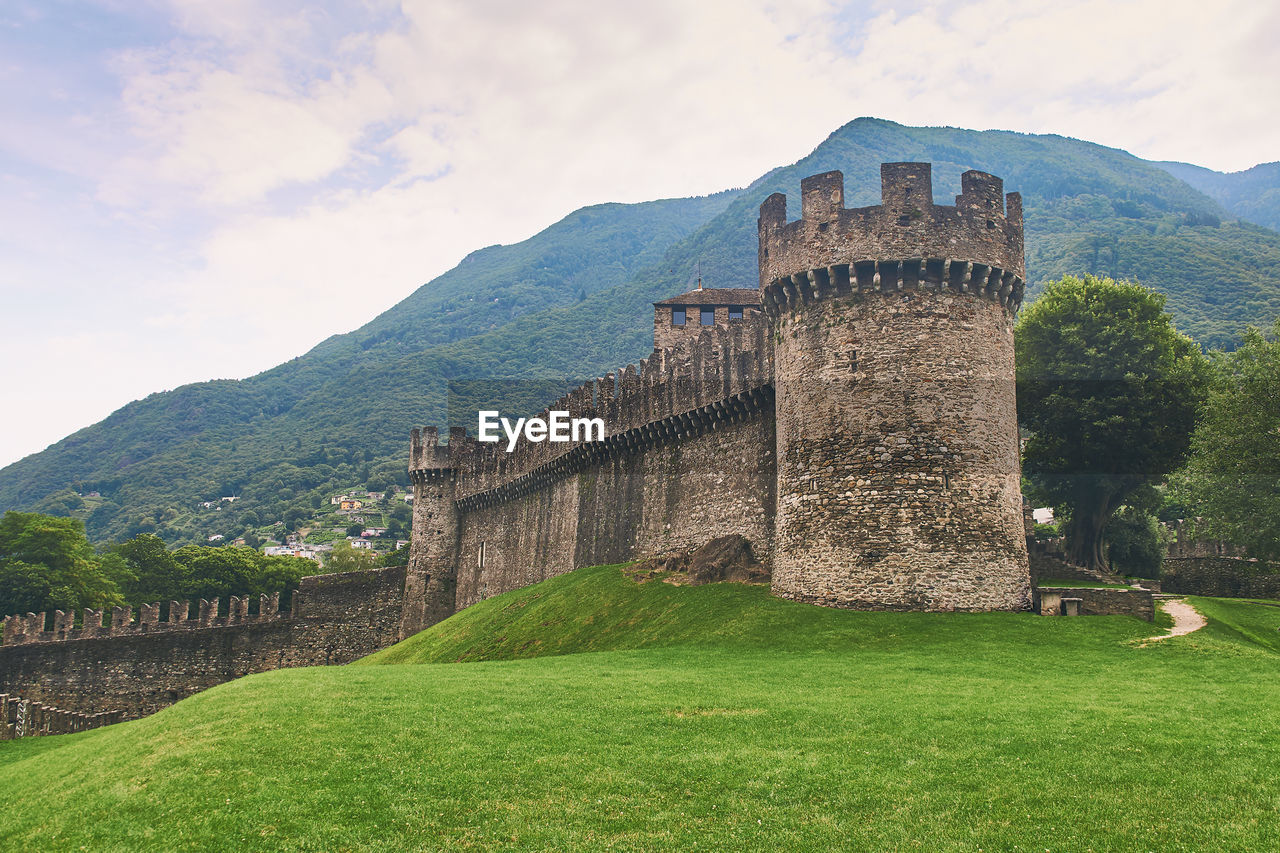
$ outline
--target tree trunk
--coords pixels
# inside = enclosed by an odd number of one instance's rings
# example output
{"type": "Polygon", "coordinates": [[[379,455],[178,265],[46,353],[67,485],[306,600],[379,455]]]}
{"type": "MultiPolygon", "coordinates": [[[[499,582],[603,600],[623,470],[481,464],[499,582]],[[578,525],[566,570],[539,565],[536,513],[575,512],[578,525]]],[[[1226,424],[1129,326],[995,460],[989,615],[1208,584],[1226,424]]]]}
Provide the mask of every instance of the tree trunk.
{"type": "Polygon", "coordinates": [[[1119,503],[1119,496],[1116,492],[1104,495],[1099,495],[1097,501],[1076,506],[1071,523],[1071,533],[1068,539],[1068,547],[1067,556],[1071,562],[1092,570],[1106,572],[1107,568],[1103,552],[1103,530],[1119,503]]]}

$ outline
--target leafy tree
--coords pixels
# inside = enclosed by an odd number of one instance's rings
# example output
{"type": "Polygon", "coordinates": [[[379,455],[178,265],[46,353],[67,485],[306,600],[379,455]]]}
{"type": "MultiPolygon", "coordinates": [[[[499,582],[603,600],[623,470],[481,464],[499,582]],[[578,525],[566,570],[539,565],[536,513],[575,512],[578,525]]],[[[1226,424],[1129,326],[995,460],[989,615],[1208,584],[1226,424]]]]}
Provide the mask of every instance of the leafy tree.
{"type": "Polygon", "coordinates": [[[47,567],[15,559],[0,558],[0,616],[52,610],[50,603],[54,600],[53,588],[47,567]]]}
{"type": "Polygon", "coordinates": [[[1108,522],[1105,533],[1108,544],[1108,560],[1113,570],[1126,575],[1149,578],[1158,578],[1166,549],[1166,544],[1163,529],[1155,517],[1143,509],[1126,505],[1115,513],[1108,522]]]}
{"type": "Polygon", "coordinates": [[[191,598],[201,598],[209,600],[218,597],[248,594],[257,573],[257,554],[252,549],[239,547],[225,547],[185,546],[173,552],[174,559],[182,563],[190,576],[185,592],[191,598]]]}
{"type": "Polygon", "coordinates": [[[334,573],[361,571],[377,567],[379,558],[370,550],[353,548],[348,540],[340,540],[334,543],[333,551],[329,555],[325,562],[326,571],[334,573]]]}
{"type": "Polygon", "coordinates": [[[1258,329],[1250,329],[1236,352],[1215,355],[1212,383],[1192,441],[1192,454],[1184,470],[1175,479],[1175,496],[1186,504],[1191,515],[1200,517],[1195,525],[1198,533],[1244,546],[1250,555],[1270,559],[1280,558],[1280,338],[1280,320],[1276,320],[1271,341],[1258,329]]]}
{"type": "Polygon", "coordinates": [[[249,547],[225,547],[185,546],[173,552],[174,559],[183,565],[189,578],[185,592],[186,597],[210,599],[232,596],[252,596],[279,591],[283,593],[282,600],[297,586],[301,576],[315,573],[316,563],[303,558],[278,556],[266,557],[249,547]]]}
{"type": "Polygon", "coordinates": [[[142,533],[130,540],[114,546],[111,550],[125,560],[133,577],[122,586],[127,601],[132,603],[166,601],[186,595],[190,580],[187,567],[177,561],[162,539],[154,534],[142,533]]]}
{"type": "Polygon", "coordinates": [[[51,494],[39,503],[36,508],[45,513],[66,516],[76,511],[84,509],[85,503],[79,494],[70,489],[62,489],[51,494]]]}
{"type": "Polygon", "coordinates": [[[9,511],[0,520],[0,615],[61,609],[101,608],[123,603],[115,578],[108,574],[85,534],[84,523],[76,519],[9,511]]]}
{"type": "Polygon", "coordinates": [[[397,549],[390,551],[381,558],[381,565],[388,567],[408,565],[410,548],[410,543],[406,542],[404,545],[397,549]]]}
{"type": "Polygon", "coordinates": [[[317,574],[317,563],[309,559],[291,556],[266,556],[258,555],[258,571],[255,581],[247,593],[253,595],[267,594],[277,591],[281,592],[280,602],[282,607],[288,607],[292,593],[298,587],[302,577],[317,574]]]}
{"type": "Polygon", "coordinates": [[[1086,275],[1055,280],[1022,314],[1015,329],[1019,419],[1030,434],[1025,447],[1024,472],[1037,496],[1069,510],[1063,529],[1071,560],[1094,569],[1104,568],[1104,531],[1114,511],[1140,486],[1157,482],[1186,459],[1197,410],[1207,383],[1207,363],[1196,344],[1175,329],[1162,295],[1136,284],[1086,275]]]}

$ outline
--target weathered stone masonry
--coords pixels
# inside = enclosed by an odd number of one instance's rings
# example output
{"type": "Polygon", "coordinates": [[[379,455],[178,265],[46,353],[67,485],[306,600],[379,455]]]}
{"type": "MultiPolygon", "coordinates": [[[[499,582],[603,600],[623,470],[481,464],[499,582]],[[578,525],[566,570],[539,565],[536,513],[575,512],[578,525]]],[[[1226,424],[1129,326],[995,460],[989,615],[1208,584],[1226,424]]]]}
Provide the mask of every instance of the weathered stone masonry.
{"type": "Polygon", "coordinates": [[[1014,390],[1012,326],[1024,289],[1021,200],[991,175],[967,171],[955,207],[933,205],[928,163],[882,166],[882,205],[852,210],[843,208],[843,177],[836,171],[802,181],[802,219],[787,223],[785,196],[774,194],[761,205],[758,302],[745,291],[696,291],[655,304],[655,349],[650,358],[587,384],[548,408],[606,421],[606,441],[593,444],[521,443],[514,452],[475,441],[456,429],[442,447],[435,429],[414,430],[410,468],[415,485],[415,527],[402,632],[407,635],[485,597],[580,567],[695,547],[717,536],[740,532],[772,571],[775,594],[822,604],[864,608],[951,610],[1026,609],[1031,601],[1022,522],[1014,390]],[[744,305],[744,318],[692,331],[671,328],[670,305],[744,305]]]}
{"type": "Polygon", "coordinates": [[[289,613],[277,613],[278,596],[263,596],[257,614],[249,614],[249,600],[232,597],[228,614],[218,616],[218,601],[200,601],[196,617],[188,618],[187,602],[171,602],[168,621],[159,621],[160,605],[144,605],[133,622],[129,608],[117,608],[106,627],[100,611],[86,611],[82,628],[72,628],[72,613],[55,613],[52,630],[44,631],[45,613],[6,619],[0,655],[0,693],[82,714],[111,713],[118,718],[143,716],[209,687],[251,673],[290,667],[347,663],[393,643],[398,638],[405,571],[402,567],[304,578],[289,613]]]}

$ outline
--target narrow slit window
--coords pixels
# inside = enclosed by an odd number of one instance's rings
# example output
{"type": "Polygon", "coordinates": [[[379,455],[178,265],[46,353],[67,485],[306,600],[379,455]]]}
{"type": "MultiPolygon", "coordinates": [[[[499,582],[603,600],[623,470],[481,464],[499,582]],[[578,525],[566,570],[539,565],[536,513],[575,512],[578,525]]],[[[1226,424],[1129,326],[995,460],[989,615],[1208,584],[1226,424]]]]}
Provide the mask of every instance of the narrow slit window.
{"type": "Polygon", "coordinates": [[[709,308],[705,307],[701,309],[701,325],[706,326],[710,326],[714,325],[714,308],[709,308]]]}
{"type": "Polygon", "coordinates": [[[686,309],[682,306],[672,306],[672,325],[678,326],[682,326],[686,324],[686,309]]]}
{"type": "Polygon", "coordinates": [[[485,566],[485,561],[486,551],[485,544],[482,540],[479,544],[477,561],[478,569],[483,570],[485,566]]]}

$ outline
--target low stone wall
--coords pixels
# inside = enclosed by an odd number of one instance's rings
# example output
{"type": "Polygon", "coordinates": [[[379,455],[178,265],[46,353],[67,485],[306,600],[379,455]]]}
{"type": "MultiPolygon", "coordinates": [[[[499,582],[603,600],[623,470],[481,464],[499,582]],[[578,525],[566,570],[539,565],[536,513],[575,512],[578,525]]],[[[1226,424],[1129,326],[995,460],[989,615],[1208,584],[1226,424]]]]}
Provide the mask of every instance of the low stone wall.
{"type": "Polygon", "coordinates": [[[92,714],[70,711],[0,693],[0,741],[27,737],[83,731],[121,721],[125,718],[122,712],[103,712],[92,714]]]}
{"type": "Polygon", "coordinates": [[[1030,572],[1033,582],[1048,579],[1111,583],[1120,581],[1119,577],[1101,572],[1096,572],[1081,566],[1068,562],[1056,545],[1028,539],[1028,552],[1030,572]]]}
{"type": "Polygon", "coordinates": [[[1238,558],[1210,556],[1212,557],[1166,558],[1162,570],[1161,584],[1163,592],[1206,596],[1280,599],[1280,566],[1259,561],[1238,558]]]}
{"type": "Polygon", "coordinates": [[[116,713],[127,719],[144,716],[209,687],[252,673],[290,667],[347,663],[397,641],[405,573],[404,567],[304,578],[296,594],[293,613],[278,618],[204,626],[184,625],[182,630],[131,631],[66,639],[46,639],[52,632],[0,647],[0,692],[77,714],[116,713]]]}
{"type": "Polygon", "coordinates": [[[1080,599],[1081,615],[1129,615],[1153,622],[1154,614],[1153,594],[1148,590],[1126,589],[1059,587],[1037,587],[1034,591],[1034,609],[1044,615],[1061,615],[1061,609],[1054,613],[1046,613],[1042,608],[1042,603],[1047,606],[1054,601],[1060,604],[1062,599],[1073,598],[1080,599]]]}

